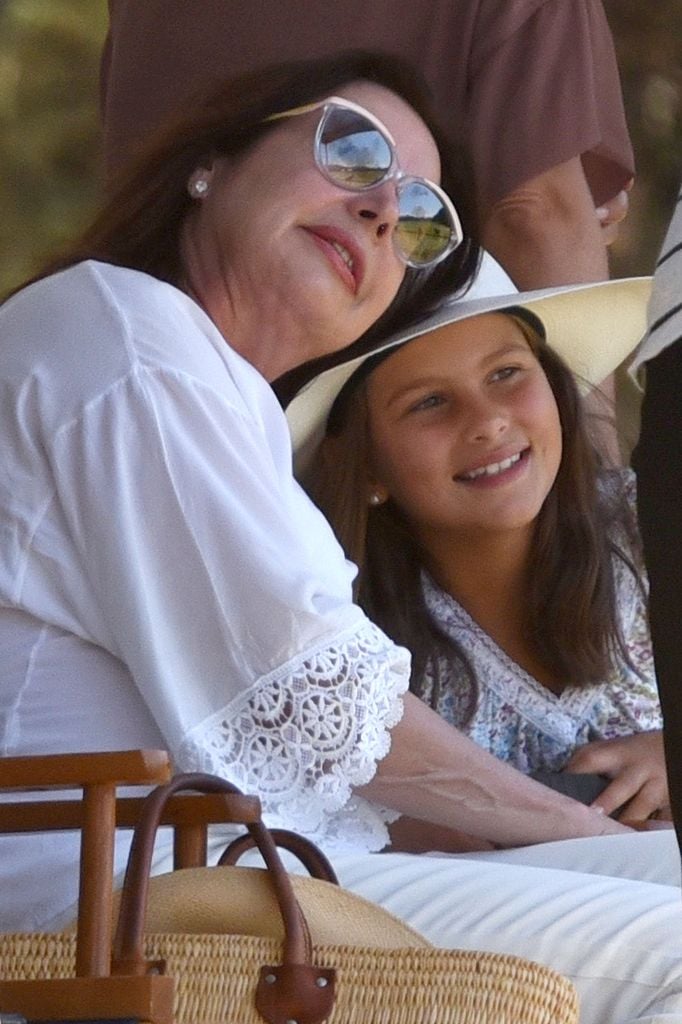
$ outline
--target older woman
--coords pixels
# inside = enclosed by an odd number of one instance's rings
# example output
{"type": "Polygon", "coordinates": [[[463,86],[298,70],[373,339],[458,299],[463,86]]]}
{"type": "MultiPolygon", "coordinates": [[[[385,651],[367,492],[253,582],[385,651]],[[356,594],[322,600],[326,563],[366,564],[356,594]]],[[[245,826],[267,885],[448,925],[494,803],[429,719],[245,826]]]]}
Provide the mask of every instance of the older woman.
{"type": "MultiPolygon", "coordinates": [[[[289,430],[268,382],[296,364],[350,344],[387,310],[401,287],[436,295],[448,281],[467,283],[477,250],[463,239],[457,212],[437,180],[461,193],[455,155],[440,157],[419,81],[400,62],[361,54],[271,69],[228,86],[197,103],[184,122],[156,141],[72,253],[10,298],[0,310],[2,403],[0,618],[2,749],[8,754],[161,746],[170,750],[179,768],[207,768],[261,793],[272,819],[329,839],[344,832],[344,815],[353,787],[370,779],[389,745],[388,731],[400,717],[408,659],[351,604],[350,573],[325,522],[292,479],[289,430]]],[[[41,852],[34,842],[19,837],[2,844],[3,928],[51,927],[73,900],[73,848],[51,848],[51,885],[39,886],[41,852]]],[[[383,815],[368,808],[357,832],[366,847],[384,844],[383,815]]]]}

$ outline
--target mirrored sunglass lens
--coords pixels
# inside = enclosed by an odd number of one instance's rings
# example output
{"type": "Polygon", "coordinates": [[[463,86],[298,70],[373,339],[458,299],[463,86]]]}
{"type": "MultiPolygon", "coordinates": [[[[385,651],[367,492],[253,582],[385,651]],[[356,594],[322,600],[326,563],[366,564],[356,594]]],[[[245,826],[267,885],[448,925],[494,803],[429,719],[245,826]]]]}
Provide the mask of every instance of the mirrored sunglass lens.
{"type": "Polygon", "coordinates": [[[345,187],[360,189],[373,186],[383,179],[392,166],[392,151],[389,142],[374,125],[358,113],[340,108],[332,108],[325,116],[322,124],[318,144],[319,158],[326,172],[332,180],[345,187]]]}
{"type": "Polygon", "coordinates": [[[399,210],[399,221],[395,231],[395,240],[403,256],[412,263],[426,265],[439,257],[447,248],[452,238],[453,228],[450,214],[439,196],[425,184],[413,181],[398,188],[399,210]]]}

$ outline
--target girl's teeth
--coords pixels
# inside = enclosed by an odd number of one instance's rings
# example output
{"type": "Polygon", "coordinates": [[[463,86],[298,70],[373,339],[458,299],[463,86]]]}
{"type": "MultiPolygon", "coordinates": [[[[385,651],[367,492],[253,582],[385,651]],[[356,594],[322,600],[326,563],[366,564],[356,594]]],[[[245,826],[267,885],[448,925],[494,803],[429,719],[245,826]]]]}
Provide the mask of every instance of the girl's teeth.
{"type": "Polygon", "coordinates": [[[499,474],[518,462],[521,457],[521,453],[516,454],[500,462],[491,464],[487,466],[479,468],[468,473],[463,474],[462,478],[468,480],[472,480],[484,475],[491,476],[499,474]]]}

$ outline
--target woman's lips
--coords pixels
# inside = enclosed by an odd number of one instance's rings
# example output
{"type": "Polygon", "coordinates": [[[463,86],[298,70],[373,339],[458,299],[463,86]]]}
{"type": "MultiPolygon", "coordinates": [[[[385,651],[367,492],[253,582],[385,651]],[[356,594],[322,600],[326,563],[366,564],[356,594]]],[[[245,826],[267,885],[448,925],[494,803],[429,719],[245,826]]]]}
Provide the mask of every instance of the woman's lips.
{"type": "Polygon", "coordinates": [[[360,286],[364,273],[364,259],[361,251],[353,239],[347,234],[339,229],[328,226],[317,226],[306,228],[331,264],[352,293],[356,294],[360,286]]]}

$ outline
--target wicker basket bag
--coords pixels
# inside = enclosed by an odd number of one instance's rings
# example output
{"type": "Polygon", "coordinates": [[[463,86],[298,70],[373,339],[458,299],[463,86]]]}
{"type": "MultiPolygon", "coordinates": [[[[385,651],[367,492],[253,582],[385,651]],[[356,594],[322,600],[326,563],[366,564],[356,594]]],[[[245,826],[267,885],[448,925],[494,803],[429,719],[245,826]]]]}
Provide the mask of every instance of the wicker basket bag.
{"type": "MultiPolygon", "coordinates": [[[[180,789],[211,793],[239,793],[231,784],[210,775],[181,775],[150,793],[134,835],[119,911],[112,958],[112,978],[92,979],[103,984],[117,980],[131,986],[151,977],[167,984],[149,999],[146,1018],[152,1024],[394,1024],[577,1024],[577,996],[571,983],[551,969],[511,955],[437,949],[393,915],[328,881],[286,873],[272,835],[260,821],[247,827],[265,862],[266,870],[231,865],[183,870],[149,879],[154,839],[165,802],[180,789]],[[168,984],[174,979],[170,1005],[168,984]]],[[[0,938],[0,970],[3,980],[70,978],[74,972],[75,935],[7,935],[0,938]]],[[[108,1018],[139,1017],[119,986],[108,1018]]]]}

